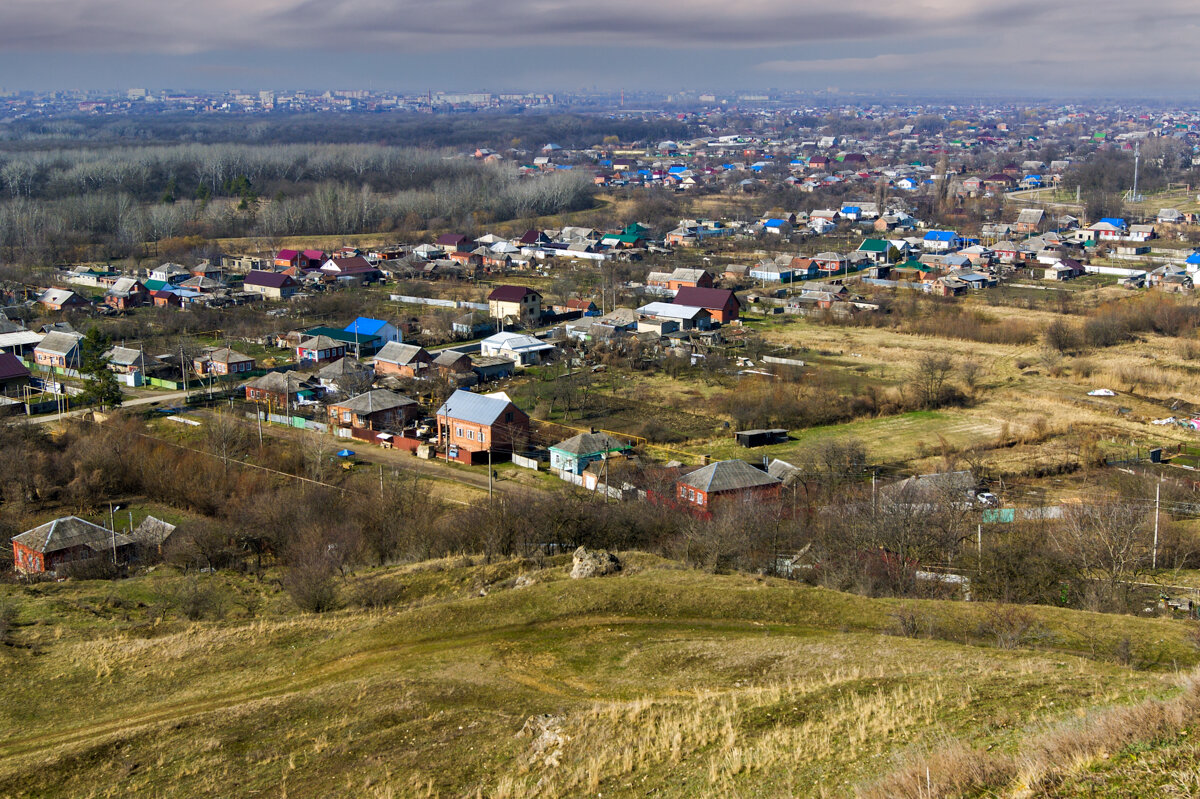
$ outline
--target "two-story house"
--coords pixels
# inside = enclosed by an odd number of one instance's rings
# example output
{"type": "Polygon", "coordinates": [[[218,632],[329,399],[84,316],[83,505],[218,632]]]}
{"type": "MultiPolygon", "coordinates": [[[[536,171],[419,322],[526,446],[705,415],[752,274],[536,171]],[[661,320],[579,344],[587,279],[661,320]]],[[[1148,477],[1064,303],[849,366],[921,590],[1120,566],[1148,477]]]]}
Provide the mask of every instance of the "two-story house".
{"type": "Polygon", "coordinates": [[[505,456],[524,449],[529,435],[530,423],[529,417],[515,405],[507,395],[500,392],[483,395],[459,389],[455,391],[437,410],[438,443],[446,458],[467,463],[480,463],[488,453],[505,456]]]}
{"type": "Polygon", "coordinates": [[[488,296],[489,315],[502,326],[506,325],[519,324],[529,328],[536,327],[540,320],[542,312],[542,295],[532,288],[521,286],[506,285],[497,287],[488,296]]]}

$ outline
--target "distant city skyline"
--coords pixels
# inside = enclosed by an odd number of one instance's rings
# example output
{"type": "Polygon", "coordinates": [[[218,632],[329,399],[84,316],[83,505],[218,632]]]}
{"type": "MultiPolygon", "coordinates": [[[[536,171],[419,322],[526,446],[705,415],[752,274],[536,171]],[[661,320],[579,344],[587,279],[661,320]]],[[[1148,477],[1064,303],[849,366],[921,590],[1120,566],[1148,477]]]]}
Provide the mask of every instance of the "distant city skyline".
{"type": "Polygon", "coordinates": [[[747,4],[718,3],[713,0],[598,0],[582,8],[563,2],[447,0],[434,4],[405,0],[213,0],[203,5],[137,0],[10,0],[0,6],[0,85],[7,89],[112,89],[132,87],[203,90],[280,88],[479,91],[681,90],[819,90],[831,86],[850,91],[1066,97],[1191,97],[1200,6],[1180,0],[1162,0],[1150,15],[1115,0],[1055,4],[1015,0],[905,0],[888,6],[864,0],[832,4],[810,0],[752,0],[747,4]]]}

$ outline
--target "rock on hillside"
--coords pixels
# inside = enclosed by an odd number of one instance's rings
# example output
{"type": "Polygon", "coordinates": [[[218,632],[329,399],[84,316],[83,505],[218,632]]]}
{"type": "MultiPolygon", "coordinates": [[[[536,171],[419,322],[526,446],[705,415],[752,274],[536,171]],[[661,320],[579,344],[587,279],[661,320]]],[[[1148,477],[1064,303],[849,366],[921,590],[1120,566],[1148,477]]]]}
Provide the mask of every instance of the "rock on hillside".
{"type": "Polygon", "coordinates": [[[574,553],[570,578],[575,579],[606,575],[620,571],[622,567],[618,558],[606,550],[589,550],[581,546],[574,553]]]}

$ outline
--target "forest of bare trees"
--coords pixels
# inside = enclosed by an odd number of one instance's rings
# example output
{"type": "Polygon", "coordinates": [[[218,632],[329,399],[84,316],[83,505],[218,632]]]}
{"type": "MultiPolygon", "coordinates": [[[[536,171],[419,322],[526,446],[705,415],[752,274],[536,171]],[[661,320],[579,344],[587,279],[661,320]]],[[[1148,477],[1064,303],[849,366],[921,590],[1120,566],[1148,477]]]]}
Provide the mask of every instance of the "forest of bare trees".
{"type": "Polygon", "coordinates": [[[85,258],[110,259],[128,256],[145,243],[190,236],[213,238],[245,236],[330,235],[450,226],[471,226],[497,220],[529,218],[590,207],[593,189],[588,175],[571,171],[522,178],[514,166],[485,164],[443,152],[374,145],[281,145],[214,144],[60,149],[0,153],[0,254],[6,262],[49,263],[85,258]]]}

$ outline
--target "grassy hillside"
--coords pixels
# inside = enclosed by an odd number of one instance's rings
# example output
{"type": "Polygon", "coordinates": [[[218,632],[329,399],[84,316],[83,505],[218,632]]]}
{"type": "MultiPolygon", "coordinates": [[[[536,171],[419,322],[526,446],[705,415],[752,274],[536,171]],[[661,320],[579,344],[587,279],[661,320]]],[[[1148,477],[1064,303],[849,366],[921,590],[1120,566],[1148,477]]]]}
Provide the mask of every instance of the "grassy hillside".
{"type": "Polygon", "coordinates": [[[0,653],[0,670],[11,679],[0,705],[0,795],[5,796],[624,796],[847,796],[948,743],[1014,754],[1032,733],[1088,709],[1178,695],[1173,674],[1198,662],[1186,623],[1036,608],[1017,623],[1008,611],[978,604],[866,598],[751,576],[703,574],[634,553],[623,575],[568,581],[566,559],[475,565],[446,561],[361,573],[342,586],[346,608],[323,616],[301,615],[272,582],[224,575],[181,576],[165,571],[117,583],[84,582],[0,587],[0,603],[16,609],[16,623],[0,653]]]}

